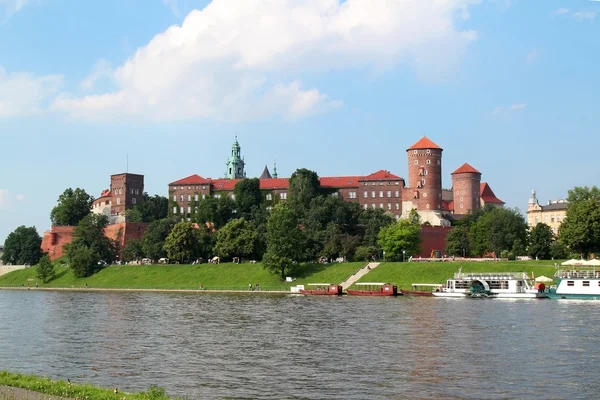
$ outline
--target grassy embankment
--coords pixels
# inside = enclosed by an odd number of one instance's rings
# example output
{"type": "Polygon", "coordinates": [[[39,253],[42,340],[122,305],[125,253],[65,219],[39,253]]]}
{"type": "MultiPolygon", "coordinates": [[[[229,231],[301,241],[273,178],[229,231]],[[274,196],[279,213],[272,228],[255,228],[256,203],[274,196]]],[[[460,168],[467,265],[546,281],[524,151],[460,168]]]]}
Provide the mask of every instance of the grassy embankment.
{"type": "Polygon", "coordinates": [[[84,384],[77,384],[41,377],[0,371],[0,385],[23,389],[48,395],[58,396],[73,399],[116,400],[126,399],[137,400],[168,400],[169,398],[163,389],[158,387],[151,387],[147,392],[131,394],[129,393],[114,392],[114,389],[106,389],[84,384]]]}
{"type": "Polygon", "coordinates": [[[462,266],[462,272],[526,272],[531,276],[532,271],[535,277],[543,275],[552,279],[555,272],[554,261],[520,261],[478,262],[457,262],[422,262],[400,263],[382,263],[376,268],[363,277],[360,281],[365,282],[383,282],[394,283],[400,288],[407,289],[411,288],[412,283],[445,283],[447,279],[452,277],[462,266]]]}
{"type": "MultiPolygon", "coordinates": [[[[12,272],[0,277],[0,287],[18,287],[22,284],[34,287],[37,282],[41,288],[82,288],[87,283],[90,288],[135,289],[198,289],[201,283],[206,290],[247,290],[249,282],[254,286],[259,283],[263,291],[283,290],[287,292],[292,284],[288,282],[281,282],[279,275],[272,274],[265,270],[261,264],[241,264],[223,263],[225,264],[128,266],[110,266],[89,278],[74,278],[70,270],[63,266],[56,266],[57,278],[44,285],[36,276],[35,268],[29,268],[12,272]]],[[[443,283],[462,267],[463,272],[533,272],[535,276],[544,275],[551,278],[555,272],[554,261],[507,261],[503,262],[443,262],[383,263],[363,277],[360,282],[388,282],[397,284],[399,288],[409,289],[412,283],[443,283]]],[[[312,283],[339,283],[367,264],[363,262],[354,263],[314,264],[303,264],[293,276],[297,278],[292,285],[312,283]]]]}
{"type": "Polygon", "coordinates": [[[12,272],[0,277],[0,287],[18,287],[22,284],[34,287],[38,283],[41,288],[82,288],[86,283],[90,288],[167,289],[198,289],[201,283],[206,290],[247,290],[250,283],[254,286],[259,283],[262,291],[273,290],[289,291],[291,285],[319,282],[339,283],[367,264],[363,262],[316,264],[304,264],[292,276],[296,278],[293,284],[288,282],[280,282],[280,275],[270,274],[260,263],[254,264],[247,263],[239,264],[230,263],[190,265],[110,266],[88,278],[74,278],[69,268],[56,265],[56,278],[44,285],[37,277],[34,267],[12,272]]]}

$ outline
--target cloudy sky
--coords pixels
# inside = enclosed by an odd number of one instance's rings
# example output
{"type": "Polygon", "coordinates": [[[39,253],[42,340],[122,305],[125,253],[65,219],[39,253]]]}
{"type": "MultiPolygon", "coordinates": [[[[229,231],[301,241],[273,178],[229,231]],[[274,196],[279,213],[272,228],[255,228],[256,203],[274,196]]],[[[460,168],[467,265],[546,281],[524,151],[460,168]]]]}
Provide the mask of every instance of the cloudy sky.
{"type": "Polygon", "coordinates": [[[127,0],[77,1],[57,0],[0,0],[0,242],[19,225],[35,225],[41,233],[50,227],[49,214],[58,197],[67,187],[80,187],[96,196],[110,184],[109,175],[126,171],[145,174],[148,193],[166,195],[168,183],[194,173],[215,178],[223,176],[226,158],[235,135],[240,141],[249,176],[256,176],[276,159],[280,176],[289,176],[296,168],[306,167],[322,176],[367,174],[382,169],[407,177],[406,148],[425,135],[444,148],[444,187],[451,187],[450,173],[465,161],[476,167],[506,205],[524,210],[533,188],[542,201],[564,197],[572,186],[598,185],[600,162],[593,149],[600,147],[600,78],[600,1],[581,0],[127,0]]]}

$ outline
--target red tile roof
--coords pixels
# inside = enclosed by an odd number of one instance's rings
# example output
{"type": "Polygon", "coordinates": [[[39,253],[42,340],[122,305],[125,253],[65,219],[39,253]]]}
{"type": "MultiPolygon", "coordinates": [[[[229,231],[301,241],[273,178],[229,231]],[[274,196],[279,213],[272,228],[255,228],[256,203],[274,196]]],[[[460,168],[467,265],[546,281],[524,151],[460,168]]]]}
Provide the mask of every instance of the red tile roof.
{"type": "Polygon", "coordinates": [[[216,190],[220,190],[233,191],[235,186],[237,182],[241,181],[243,179],[231,179],[223,178],[225,179],[221,179],[209,180],[209,181],[212,185],[215,191],[216,190]]]}
{"type": "Polygon", "coordinates": [[[454,202],[452,201],[442,200],[441,205],[443,211],[454,211],[454,202]]]}
{"type": "Polygon", "coordinates": [[[376,172],[366,176],[360,178],[361,181],[366,180],[401,180],[402,178],[389,172],[389,171],[384,170],[380,170],[376,172]]]}
{"type": "Polygon", "coordinates": [[[196,174],[192,175],[174,182],[170,183],[169,186],[182,185],[191,185],[206,184],[210,183],[210,179],[206,179],[196,174]]]}
{"type": "Polygon", "coordinates": [[[480,184],[480,196],[484,203],[499,204],[504,204],[506,203],[496,197],[494,193],[488,184],[484,182],[483,182],[481,183],[480,184]]]}
{"type": "Polygon", "coordinates": [[[435,149],[444,150],[428,138],[425,136],[422,138],[406,150],[425,149],[435,149]]]}
{"type": "Polygon", "coordinates": [[[452,176],[453,174],[466,173],[474,173],[481,174],[481,172],[480,172],[473,167],[467,163],[464,163],[464,164],[453,172],[452,171],[452,176]]]}
{"type": "Polygon", "coordinates": [[[270,178],[268,179],[261,179],[260,182],[260,188],[265,190],[272,189],[284,189],[288,188],[289,184],[289,179],[287,178],[270,178]]]}
{"type": "Polygon", "coordinates": [[[321,177],[320,180],[321,187],[336,188],[350,188],[359,186],[359,180],[363,177],[357,176],[344,176],[340,177],[321,177]]]}

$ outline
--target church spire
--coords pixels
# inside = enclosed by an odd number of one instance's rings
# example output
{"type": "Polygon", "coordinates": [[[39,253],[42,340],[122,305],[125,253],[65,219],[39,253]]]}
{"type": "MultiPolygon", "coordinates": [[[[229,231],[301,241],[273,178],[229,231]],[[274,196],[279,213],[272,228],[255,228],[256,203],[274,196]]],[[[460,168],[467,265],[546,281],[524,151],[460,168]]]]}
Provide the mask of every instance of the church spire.
{"type": "Polygon", "coordinates": [[[274,160],[273,178],[277,178],[278,177],[277,173],[276,164],[276,160],[274,160]]]}
{"type": "Polygon", "coordinates": [[[227,163],[226,178],[231,179],[240,179],[246,176],[244,168],[246,163],[241,155],[241,147],[237,139],[237,135],[236,134],[234,142],[232,146],[231,154],[228,159],[227,163]]]}

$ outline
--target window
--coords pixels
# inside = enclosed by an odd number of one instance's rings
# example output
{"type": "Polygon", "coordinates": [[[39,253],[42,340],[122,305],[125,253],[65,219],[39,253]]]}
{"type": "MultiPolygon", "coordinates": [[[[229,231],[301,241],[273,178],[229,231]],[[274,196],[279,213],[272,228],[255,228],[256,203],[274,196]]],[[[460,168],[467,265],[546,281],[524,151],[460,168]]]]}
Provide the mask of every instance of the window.
{"type": "Polygon", "coordinates": [[[184,190],[184,187],[180,187],[180,190],[184,190]]]}
{"type": "Polygon", "coordinates": [[[192,187],[188,186],[188,190],[191,190],[191,188],[192,187]]]}
{"type": "Polygon", "coordinates": [[[180,213],[183,214],[184,212],[184,207],[182,207],[184,206],[180,207],[180,213]]]}
{"type": "Polygon", "coordinates": [[[177,208],[175,205],[173,208],[173,214],[177,214],[177,208]]]}
{"type": "Polygon", "coordinates": [[[235,200],[235,194],[231,194],[231,199],[234,200],[235,200]]]}
{"type": "Polygon", "coordinates": [[[426,151],[426,154],[430,154],[431,152],[428,148],[426,151]]]}
{"type": "MultiPolygon", "coordinates": [[[[364,204],[363,208],[366,210],[368,209],[368,204],[364,204]]],[[[599,284],[600,286],[600,282],[599,280],[599,284]]]]}
{"type": "Polygon", "coordinates": [[[195,186],[195,190],[198,190],[198,186],[195,186]]]}
{"type": "Polygon", "coordinates": [[[132,188],[130,188],[130,194],[134,194],[134,189],[132,188]]]}
{"type": "Polygon", "coordinates": [[[271,201],[272,199],[272,195],[273,194],[269,193],[267,194],[266,195],[266,200],[271,201]]]}
{"type": "Polygon", "coordinates": [[[371,197],[374,198],[376,197],[376,192],[374,191],[371,192],[371,197]]]}
{"type": "Polygon", "coordinates": [[[194,197],[194,200],[197,201],[198,201],[199,196],[198,195],[197,193],[194,197]]]}
{"type": "Polygon", "coordinates": [[[463,201],[463,197],[460,197],[460,201],[462,202],[463,201]]]}
{"type": "Polygon", "coordinates": [[[441,163],[439,159],[437,162],[437,165],[441,165],[439,164],[441,163]]]}
{"type": "Polygon", "coordinates": [[[136,204],[136,198],[132,198],[132,200],[131,198],[132,204],[136,204]]]}
{"type": "Polygon", "coordinates": [[[280,199],[285,200],[287,199],[287,194],[286,192],[282,192],[280,195],[280,199]]]}
{"type": "Polygon", "coordinates": [[[427,197],[427,193],[423,193],[423,197],[426,198],[427,197]]]}
{"type": "Polygon", "coordinates": [[[272,206],[268,206],[265,208],[269,211],[272,210],[272,206]]]}
{"type": "Polygon", "coordinates": [[[427,169],[426,171],[425,169],[423,175],[425,175],[425,177],[428,173],[427,169]]]}
{"type": "Polygon", "coordinates": [[[379,197],[382,198],[384,197],[384,192],[383,191],[379,191],[379,197]]]}
{"type": "Polygon", "coordinates": [[[330,194],[332,195],[330,196],[334,197],[338,197],[338,192],[334,192],[330,194]]]}
{"type": "Polygon", "coordinates": [[[366,198],[368,198],[368,191],[364,191],[363,193],[363,197],[366,198]]]}
{"type": "Polygon", "coordinates": [[[120,205],[120,198],[117,198],[117,205],[120,205]]]}
{"type": "Polygon", "coordinates": [[[414,165],[418,165],[418,160],[415,159],[414,161],[414,165]]]}
{"type": "Polygon", "coordinates": [[[204,200],[206,197],[206,195],[204,194],[202,194],[201,198],[204,200]]]}
{"type": "Polygon", "coordinates": [[[574,286],[574,281],[567,281],[567,286],[572,287],[574,286]]]}
{"type": "Polygon", "coordinates": [[[187,213],[190,214],[191,212],[191,208],[189,205],[187,208],[187,213]]]}
{"type": "Polygon", "coordinates": [[[461,209],[465,207],[464,206],[463,204],[460,204],[460,207],[461,209]]]}
{"type": "Polygon", "coordinates": [[[173,195],[173,201],[175,201],[176,203],[177,199],[177,195],[173,195]]]}
{"type": "Polygon", "coordinates": [[[395,182],[395,185],[399,185],[399,182],[395,182]]]}
{"type": "Polygon", "coordinates": [[[589,287],[590,285],[590,281],[583,281],[582,284],[584,287],[589,287]]]}
{"type": "Polygon", "coordinates": [[[349,198],[352,199],[356,199],[357,197],[357,193],[355,192],[349,192],[349,198]]]}
{"type": "Polygon", "coordinates": [[[387,209],[390,210],[392,209],[392,204],[391,203],[387,203],[387,209]]]}
{"type": "Polygon", "coordinates": [[[376,207],[375,203],[374,205],[373,203],[371,206],[372,209],[375,209],[376,207]]]}
{"type": "Polygon", "coordinates": [[[413,154],[417,155],[415,154],[418,154],[418,152],[419,151],[415,150],[414,149],[413,154]]]}
{"type": "Polygon", "coordinates": [[[422,185],[425,186],[425,179],[422,179],[421,182],[422,185]]]}
{"type": "Polygon", "coordinates": [[[135,194],[138,195],[139,193],[139,189],[135,189],[135,194]]]}
{"type": "Polygon", "coordinates": [[[188,195],[187,197],[187,201],[190,202],[191,200],[191,195],[188,195]]]}
{"type": "Polygon", "coordinates": [[[382,203],[381,202],[379,208],[382,209],[384,208],[384,204],[382,203]]]}
{"type": "Polygon", "coordinates": [[[391,196],[391,191],[387,191],[387,197],[390,198],[391,196]]]}
{"type": "Polygon", "coordinates": [[[557,218],[557,222],[561,222],[561,217],[559,216],[555,217],[557,218]]]}
{"type": "Polygon", "coordinates": [[[206,186],[203,185],[202,188],[202,190],[206,190],[206,186]]]}
{"type": "Polygon", "coordinates": [[[429,164],[427,165],[431,164],[431,160],[428,159],[426,162],[426,164],[429,164]]]}
{"type": "Polygon", "coordinates": [[[399,203],[395,203],[395,209],[398,210],[400,209],[400,204],[399,203]]]}
{"type": "Polygon", "coordinates": [[[122,194],[122,188],[119,188],[119,194],[122,194]]]}
{"type": "Polygon", "coordinates": [[[183,202],[184,200],[184,195],[180,195],[180,201],[183,202]]]}

